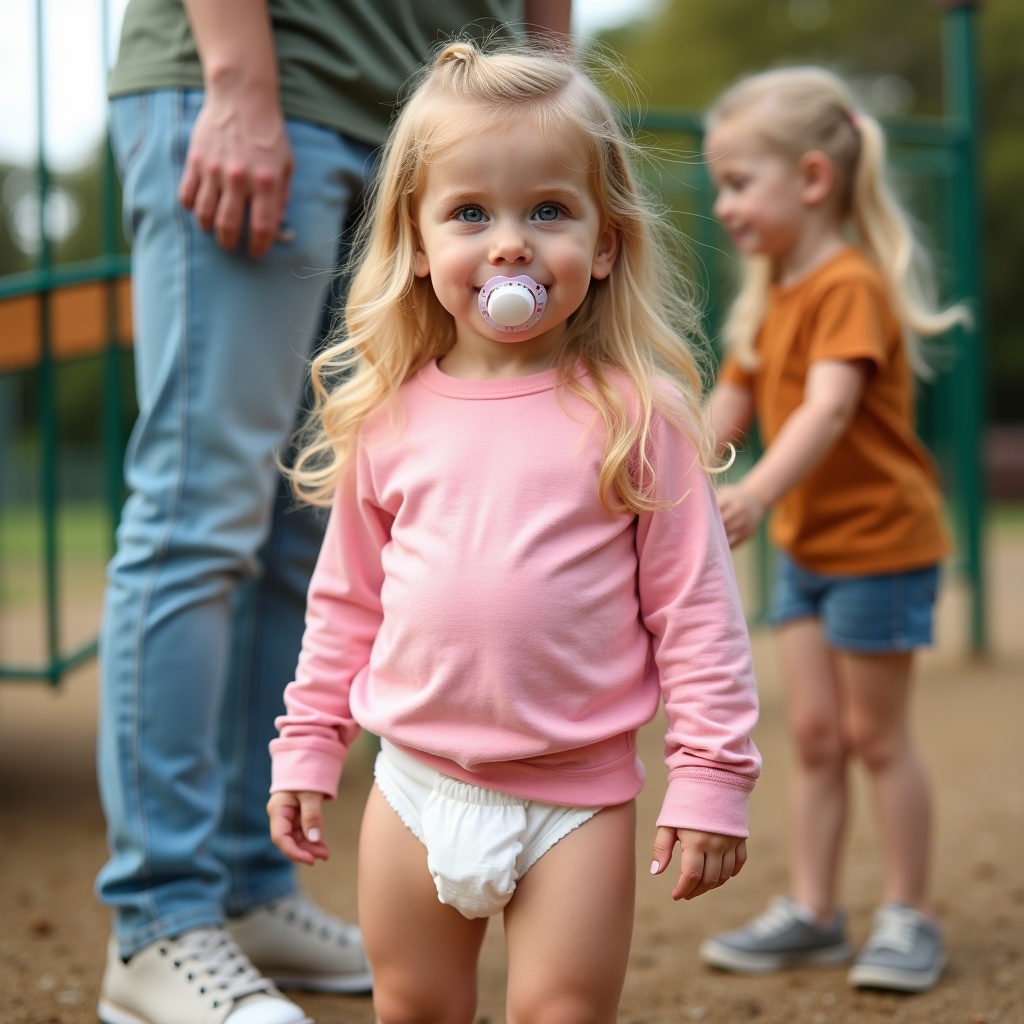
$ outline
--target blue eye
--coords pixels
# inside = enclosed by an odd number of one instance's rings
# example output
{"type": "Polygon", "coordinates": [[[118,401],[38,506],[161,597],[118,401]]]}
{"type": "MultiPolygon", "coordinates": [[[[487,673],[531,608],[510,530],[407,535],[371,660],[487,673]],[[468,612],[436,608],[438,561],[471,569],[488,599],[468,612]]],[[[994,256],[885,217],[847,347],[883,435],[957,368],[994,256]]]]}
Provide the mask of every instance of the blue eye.
{"type": "Polygon", "coordinates": [[[562,210],[558,205],[551,203],[540,205],[534,215],[536,220],[547,222],[558,220],[562,214],[562,210]]]}
{"type": "Polygon", "coordinates": [[[458,210],[455,215],[457,219],[470,224],[478,224],[482,223],[486,220],[486,216],[480,207],[471,205],[467,205],[458,210]]]}

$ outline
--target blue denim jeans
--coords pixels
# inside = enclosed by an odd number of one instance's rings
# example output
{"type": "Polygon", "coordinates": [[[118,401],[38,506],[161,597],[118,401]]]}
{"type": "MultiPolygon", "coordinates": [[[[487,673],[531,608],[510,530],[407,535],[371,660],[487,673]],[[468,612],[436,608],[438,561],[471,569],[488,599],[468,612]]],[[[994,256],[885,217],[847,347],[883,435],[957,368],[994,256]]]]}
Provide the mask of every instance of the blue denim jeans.
{"type": "Polygon", "coordinates": [[[202,92],[168,90],[117,98],[112,103],[112,135],[123,183],[125,223],[132,239],[132,274],[138,415],[124,465],[129,493],[109,570],[101,638],[101,696],[98,770],[111,854],[96,883],[101,900],[115,909],[115,928],[122,955],[130,955],[158,938],[219,921],[294,890],[293,867],[270,843],[265,811],[270,775],[268,745],[300,647],[306,590],[322,536],[322,516],[294,507],[273,462],[295,425],[310,354],[321,333],[347,220],[372,168],[372,148],[310,123],[287,122],[296,165],[286,221],[295,238],[276,244],[262,260],[220,249],[177,201],[177,188],[202,92]]]}

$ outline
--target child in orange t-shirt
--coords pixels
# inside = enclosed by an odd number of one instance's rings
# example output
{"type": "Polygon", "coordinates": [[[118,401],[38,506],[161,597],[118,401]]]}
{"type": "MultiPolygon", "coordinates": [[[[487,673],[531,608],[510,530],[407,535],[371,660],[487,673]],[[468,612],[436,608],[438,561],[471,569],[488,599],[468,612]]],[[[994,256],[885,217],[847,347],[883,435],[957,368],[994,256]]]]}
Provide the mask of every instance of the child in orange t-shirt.
{"type": "Polygon", "coordinates": [[[745,258],[745,279],[725,327],[729,353],[707,410],[721,449],[743,436],[756,414],[766,453],[737,484],[720,488],[719,501],[731,545],[751,537],[768,509],[774,507],[771,534],[781,560],[771,617],[778,627],[797,755],[793,789],[792,891],[742,928],[705,940],[702,959],[724,969],[759,973],[796,965],[846,963],[852,956],[836,894],[841,843],[847,816],[847,764],[859,756],[871,778],[882,840],[886,892],[871,935],[848,974],[852,985],[922,992],[936,984],[945,963],[941,934],[926,894],[930,841],[930,804],[925,771],[908,734],[907,712],[914,647],[930,643],[939,563],[949,550],[933,463],[914,433],[912,364],[922,367],[916,341],[968,319],[962,306],[939,311],[931,301],[929,267],[885,181],[885,142],[877,121],[859,111],[843,82],[819,68],[788,68],[750,76],[725,92],[710,113],[706,143],[708,166],[718,189],[715,211],[745,258]]]}

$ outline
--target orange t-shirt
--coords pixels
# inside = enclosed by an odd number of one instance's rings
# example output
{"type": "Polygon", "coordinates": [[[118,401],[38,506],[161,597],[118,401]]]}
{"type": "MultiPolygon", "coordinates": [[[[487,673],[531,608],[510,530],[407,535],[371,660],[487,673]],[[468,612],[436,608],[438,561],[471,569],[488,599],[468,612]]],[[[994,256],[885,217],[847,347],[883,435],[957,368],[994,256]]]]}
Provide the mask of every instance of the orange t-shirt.
{"type": "Polygon", "coordinates": [[[771,521],[770,538],[799,564],[817,572],[863,575],[911,570],[939,562],[950,550],[934,462],[914,432],[913,378],[897,320],[892,311],[883,277],[859,250],[847,248],[791,287],[773,286],[765,315],[754,345],[760,362],[755,371],[747,372],[731,357],[725,360],[719,379],[753,391],[759,428],[764,445],[769,446],[790,414],[802,403],[807,372],[816,360],[867,360],[872,366],[860,404],[846,431],[820,464],[778,501],[771,521]]]}

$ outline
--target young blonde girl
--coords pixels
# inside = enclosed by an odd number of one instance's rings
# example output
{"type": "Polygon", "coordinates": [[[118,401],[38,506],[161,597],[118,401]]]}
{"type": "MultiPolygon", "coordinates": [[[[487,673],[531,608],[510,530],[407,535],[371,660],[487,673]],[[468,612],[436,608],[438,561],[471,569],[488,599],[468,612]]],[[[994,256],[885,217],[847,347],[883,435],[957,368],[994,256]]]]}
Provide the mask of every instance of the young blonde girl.
{"type": "Polygon", "coordinates": [[[925,369],[918,339],[941,332],[966,317],[962,307],[937,310],[930,270],[905,215],[887,185],[884,134],[837,77],[819,68],[791,68],[753,75],[726,91],[708,115],[707,164],[719,191],[714,210],[744,257],[744,280],[724,329],[729,353],[708,406],[710,425],[720,447],[740,439],[756,414],[766,453],[737,484],[720,488],[719,501],[731,545],[744,542],[773,507],[772,538],[781,553],[772,616],[778,628],[796,750],[792,800],[792,890],[744,928],[712,938],[700,947],[705,960],[722,968],[754,972],[804,964],[846,963],[852,956],[836,901],[837,877],[847,809],[846,775],[849,759],[859,757],[869,773],[876,803],[884,862],[885,891],[872,934],[849,974],[852,985],[920,991],[936,983],[944,964],[940,930],[926,898],[931,815],[924,769],[909,736],[907,713],[914,647],[930,642],[938,565],[949,549],[932,461],[914,435],[913,366],[925,369]]]}
{"type": "Polygon", "coordinates": [[[678,843],[681,867],[673,898],[692,898],[727,881],[746,862],[746,802],[760,762],[749,736],[757,715],[749,647],[718,509],[704,469],[711,456],[700,414],[700,378],[685,337],[694,316],[630,168],[629,149],[607,100],[567,56],[484,52],[460,42],[442,51],[406,105],[386,147],[340,337],[313,366],[319,401],[314,434],[295,468],[297,493],[332,510],[311,590],[303,650],[274,743],[270,830],[281,850],[300,863],[326,857],[320,805],[335,792],[346,753],[360,726],[383,738],[360,837],[359,902],[379,1021],[474,1019],[476,963],[488,916],[503,912],[508,952],[508,1020],[614,1021],[627,961],[633,916],[635,797],[644,780],[635,735],[665,697],[669,783],[654,842],[652,874],[666,870],[678,843]]]}

